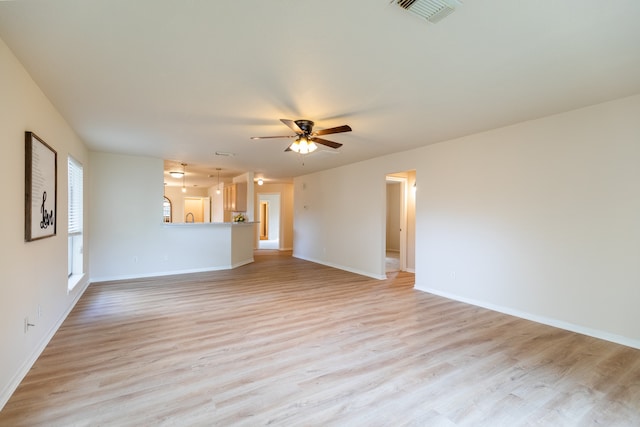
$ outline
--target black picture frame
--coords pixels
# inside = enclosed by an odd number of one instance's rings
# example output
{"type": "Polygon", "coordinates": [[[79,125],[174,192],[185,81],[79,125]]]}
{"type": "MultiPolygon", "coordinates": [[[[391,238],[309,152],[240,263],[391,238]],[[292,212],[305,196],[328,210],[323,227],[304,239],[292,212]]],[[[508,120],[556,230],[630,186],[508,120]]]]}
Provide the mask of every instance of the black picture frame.
{"type": "Polygon", "coordinates": [[[27,131],[25,135],[25,241],[28,242],[54,236],[56,235],[57,212],[57,152],[34,133],[27,131]]]}

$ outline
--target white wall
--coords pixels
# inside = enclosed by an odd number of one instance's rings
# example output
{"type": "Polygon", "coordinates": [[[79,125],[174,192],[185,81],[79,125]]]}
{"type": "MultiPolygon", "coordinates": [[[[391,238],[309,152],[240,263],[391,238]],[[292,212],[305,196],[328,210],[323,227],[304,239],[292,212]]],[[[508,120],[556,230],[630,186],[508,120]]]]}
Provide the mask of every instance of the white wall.
{"type": "Polygon", "coordinates": [[[202,224],[176,225],[165,225],[162,221],[163,179],[163,159],[95,152],[91,152],[92,170],[90,184],[92,199],[90,221],[93,232],[92,239],[91,281],[98,281],[222,269],[233,267],[229,225],[202,224]]]}
{"type": "Polygon", "coordinates": [[[213,186],[208,189],[208,194],[210,198],[211,202],[211,210],[212,222],[224,222],[224,194],[223,187],[224,186],[220,185],[220,194],[216,193],[217,186],[213,186]]]}
{"type": "Polygon", "coordinates": [[[420,170],[417,262],[419,271],[417,287],[521,314],[578,326],[582,332],[611,334],[633,340],[629,343],[640,346],[640,311],[637,306],[640,296],[640,162],[640,95],[513,126],[435,146],[425,151],[424,163],[420,170]]]}
{"type": "MultiPolygon", "coordinates": [[[[41,91],[1,39],[0,42],[0,145],[2,152],[3,166],[0,170],[0,180],[3,184],[3,207],[0,211],[0,233],[2,240],[0,247],[0,408],[3,406],[88,284],[87,278],[83,280],[69,293],[67,289],[67,160],[70,154],[84,165],[85,177],[90,170],[87,148],[41,91]],[[56,236],[30,242],[24,242],[24,223],[25,131],[33,131],[57,152],[57,219],[56,236]],[[25,316],[35,325],[26,334],[24,330],[25,316]],[[38,318],[38,306],[42,308],[38,318]]],[[[87,275],[90,256],[88,245],[90,231],[85,222],[84,237],[84,268],[87,275]]],[[[88,210],[88,198],[85,190],[85,210],[88,210]]]]}
{"type": "Polygon", "coordinates": [[[408,188],[407,195],[407,240],[406,263],[407,271],[411,272],[415,272],[416,258],[415,254],[416,242],[416,195],[417,189],[415,185],[416,183],[416,172],[412,170],[407,172],[407,184],[408,188]]]}
{"type": "MultiPolygon", "coordinates": [[[[160,249],[162,224],[160,208],[160,202],[163,198],[163,163],[162,159],[95,152],[91,152],[92,171],[90,179],[90,191],[93,196],[90,223],[95,233],[91,243],[91,249],[94,256],[91,261],[92,281],[108,278],[122,277],[162,270],[163,254],[160,249]]],[[[177,206],[174,205],[174,220],[178,220],[175,216],[177,206]]]]}
{"type": "Polygon", "coordinates": [[[369,275],[382,276],[380,255],[384,248],[384,175],[393,171],[415,169],[418,180],[416,199],[416,288],[425,290],[630,345],[640,348],[640,285],[640,166],[640,95],[627,98],[442,143],[305,176],[295,178],[295,256],[369,275]]]}
{"type": "Polygon", "coordinates": [[[369,161],[295,178],[294,183],[294,256],[376,278],[386,278],[384,269],[386,216],[386,174],[407,168],[393,167],[393,161],[386,162],[383,158],[369,161]]]}

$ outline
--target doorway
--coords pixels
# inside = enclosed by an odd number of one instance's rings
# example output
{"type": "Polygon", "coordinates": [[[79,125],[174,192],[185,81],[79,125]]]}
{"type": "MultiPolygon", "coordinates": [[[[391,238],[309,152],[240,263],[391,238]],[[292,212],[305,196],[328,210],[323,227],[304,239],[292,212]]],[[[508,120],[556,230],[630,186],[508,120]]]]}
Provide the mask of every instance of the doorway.
{"type": "Polygon", "coordinates": [[[260,225],[260,229],[259,240],[269,240],[269,201],[261,200],[260,203],[260,213],[259,217],[260,225]]]}
{"type": "Polygon", "coordinates": [[[415,192],[409,190],[415,188],[415,171],[406,171],[387,175],[386,180],[386,223],[384,267],[385,274],[401,271],[415,272],[415,192]]]}
{"type": "Polygon", "coordinates": [[[393,178],[387,177],[386,186],[386,233],[385,256],[385,273],[405,270],[406,266],[404,262],[404,247],[406,228],[403,219],[404,196],[405,178],[393,178]]]}
{"type": "Polygon", "coordinates": [[[260,220],[259,232],[258,249],[280,249],[280,194],[258,194],[259,210],[259,222],[260,220]]]}

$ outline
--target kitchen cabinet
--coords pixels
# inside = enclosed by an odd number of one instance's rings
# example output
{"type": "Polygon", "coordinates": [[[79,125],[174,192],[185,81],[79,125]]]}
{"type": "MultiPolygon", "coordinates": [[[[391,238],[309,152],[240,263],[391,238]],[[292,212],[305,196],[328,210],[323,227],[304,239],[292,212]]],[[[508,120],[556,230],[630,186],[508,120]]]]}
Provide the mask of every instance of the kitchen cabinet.
{"type": "Polygon", "coordinates": [[[235,183],[224,187],[223,202],[224,211],[229,212],[246,212],[247,208],[247,183],[235,183]]]}

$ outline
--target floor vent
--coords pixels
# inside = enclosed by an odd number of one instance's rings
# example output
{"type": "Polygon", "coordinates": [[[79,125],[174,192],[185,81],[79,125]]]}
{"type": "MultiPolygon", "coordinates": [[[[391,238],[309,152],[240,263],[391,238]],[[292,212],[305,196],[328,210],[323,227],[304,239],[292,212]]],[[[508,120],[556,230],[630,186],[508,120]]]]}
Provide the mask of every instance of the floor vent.
{"type": "Polygon", "coordinates": [[[421,17],[432,23],[436,23],[438,22],[453,12],[461,3],[456,0],[394,0],[400,7],[421,17]]]}

